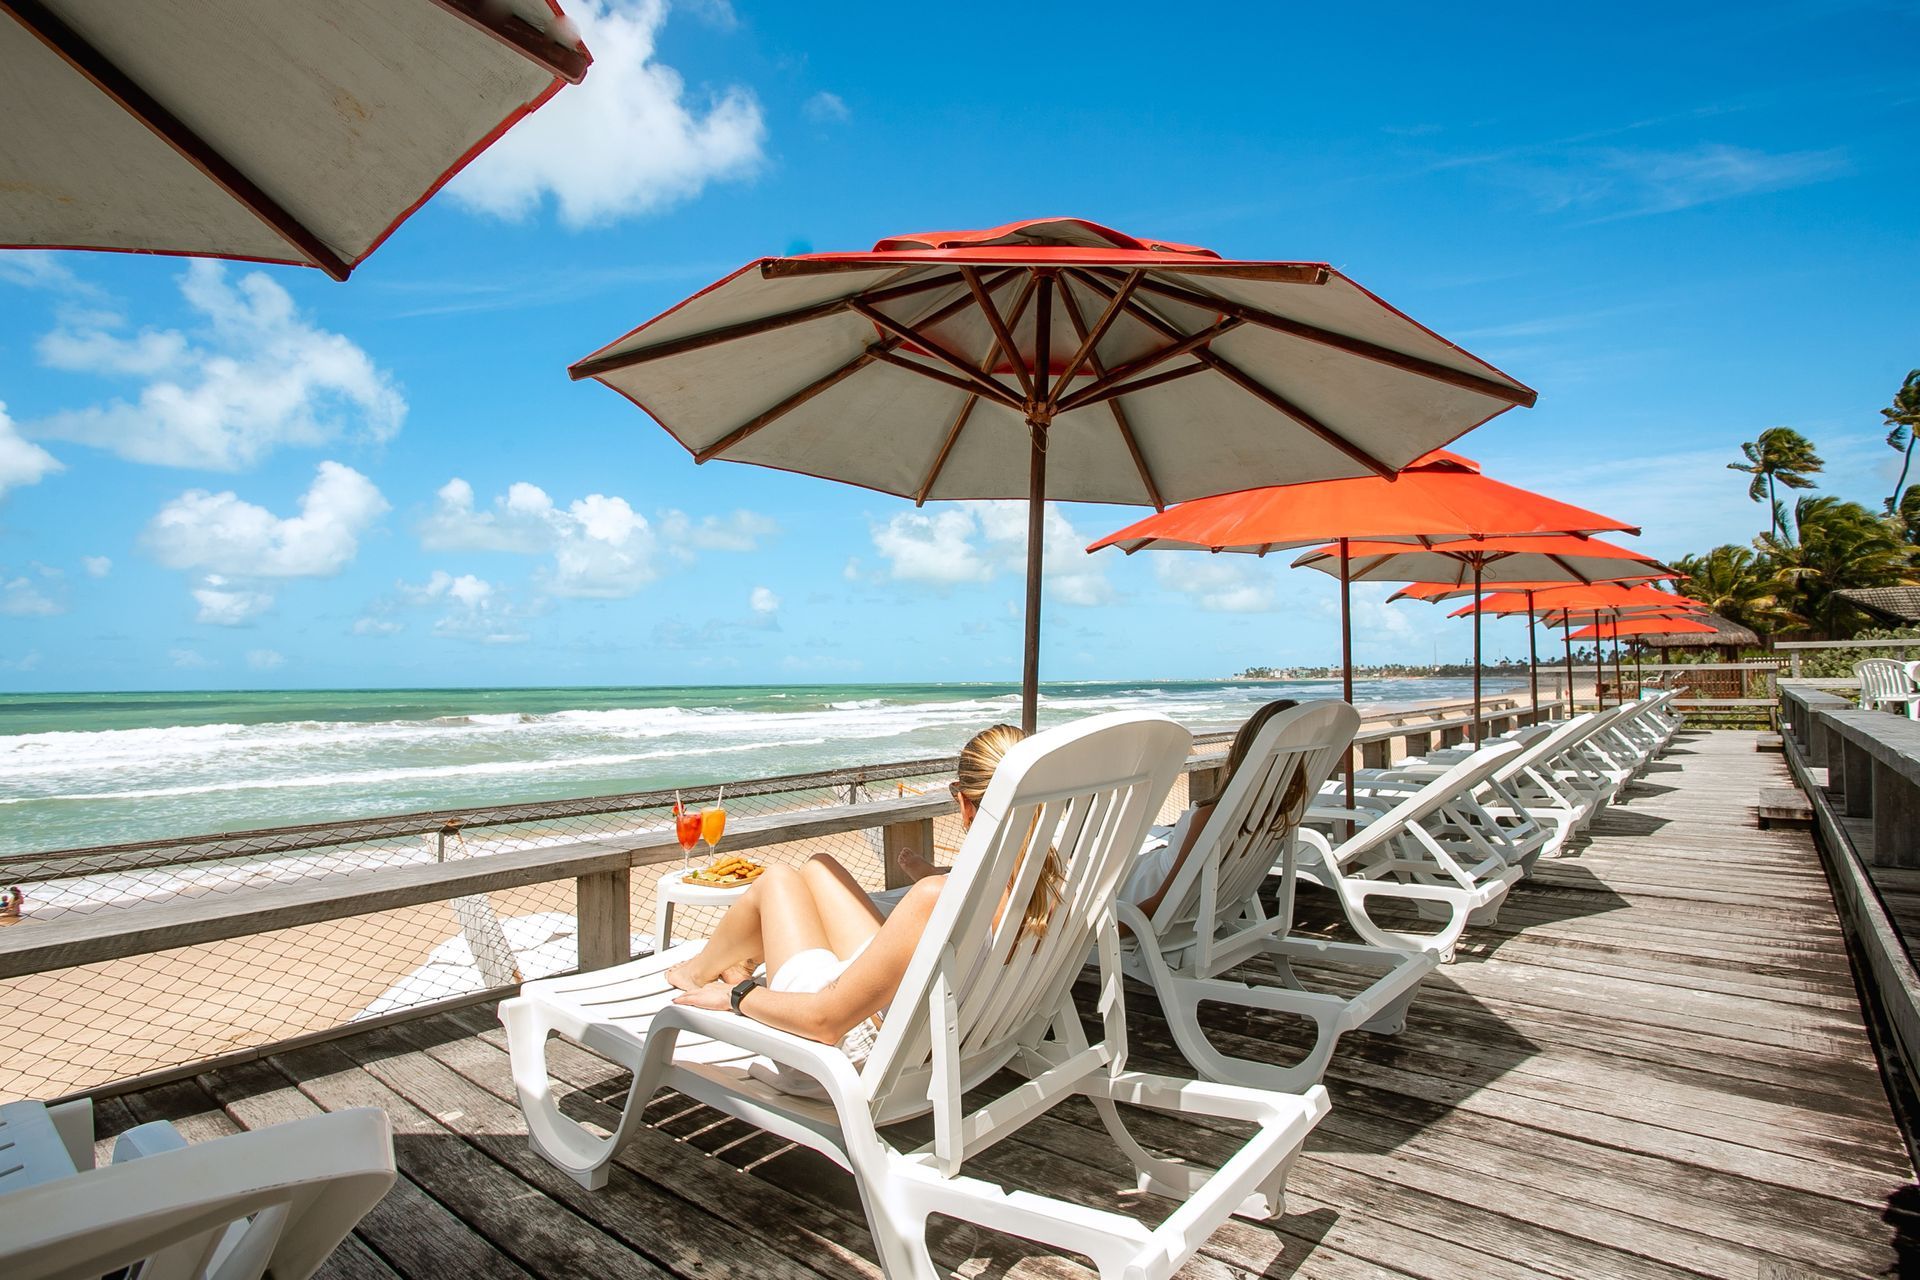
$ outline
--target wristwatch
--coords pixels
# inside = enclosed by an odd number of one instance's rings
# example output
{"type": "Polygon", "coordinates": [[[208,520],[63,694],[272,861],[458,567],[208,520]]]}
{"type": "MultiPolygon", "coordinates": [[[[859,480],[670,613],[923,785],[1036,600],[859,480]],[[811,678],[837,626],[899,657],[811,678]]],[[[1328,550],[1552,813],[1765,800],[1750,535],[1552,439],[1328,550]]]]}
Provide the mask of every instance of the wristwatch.
{"type": "Polygon", "coordinates": [[[730,1000],[731,1009],[736,1014],[741,1014],[741,1003],[745,996],[759,985],[758,980],[754,978],[750,978],[734,986],[731,991],[730,1000]]]}

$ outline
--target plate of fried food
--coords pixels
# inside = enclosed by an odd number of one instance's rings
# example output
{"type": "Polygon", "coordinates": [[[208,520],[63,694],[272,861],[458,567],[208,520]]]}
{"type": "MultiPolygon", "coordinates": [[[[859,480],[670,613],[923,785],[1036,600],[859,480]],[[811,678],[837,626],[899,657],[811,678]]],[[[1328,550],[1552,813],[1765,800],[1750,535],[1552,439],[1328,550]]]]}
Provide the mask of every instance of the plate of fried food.
{"type": "Polygon", "coordinates": [[[765,866],[736,855],[731,855],[690,873],[683,878],[689,883],[711,887],[728,888],[742,887],[751,883],[763,873],[765,866]]]}

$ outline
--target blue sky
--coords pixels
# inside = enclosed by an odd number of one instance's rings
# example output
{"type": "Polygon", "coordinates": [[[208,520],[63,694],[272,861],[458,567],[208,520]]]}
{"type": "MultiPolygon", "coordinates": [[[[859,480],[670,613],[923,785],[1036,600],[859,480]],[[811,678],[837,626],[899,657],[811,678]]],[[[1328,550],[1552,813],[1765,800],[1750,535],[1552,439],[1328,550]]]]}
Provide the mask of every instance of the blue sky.
{"type": "MultiPolygon", "coordinates": [[[[1645,525],[1644,547],[1668,555],[1750,537],[1765,521],[1725,462],[1762,428],[1790,424],[1816,440],[1833,491],[1877,504],[1895,464],[1876,413],[1920,356],[1920,248],[1909,182],[1920,104],[1907,51],[1920,46],[1920,6],[1845,2],[1559,10],[1355,10],[1244,5],[1170,21],[1163,6],[1036,7],[976,22],[941,8],[573,3],[598,57],[595,69],[416,215],[343,286],[308,271],[107,255],[0,254],[0,690],[1014,679],[1018,671],[1019,544],[1006,511],[910,504],[813,480],[691,459],[614,393],[566,379],[566,364],[755,256],[865,246],[884,234],[1066,213],[1240,257],[1324,260],[1540,391],[1538,408],[1510,412],[1460,443],[1491,473],[1645,525]]],[[[1072,555],[1053,567],[1043,677],[1213,677],[1256,663],[1328,662],[1337,655],[1332,584],[1318,575],[1236,557],[1072,555]]],[[[1464,657],[1469,632],[1431,605],[1381,606],[1377,588],[1359,602],[1362,660],[1464,657]]],[[[1082,543],[1138,516],[1138,510],[1065,505],[1058,512],[1082,543]]],[[[1524,632],[1510,622],[1491,629],[1490,652],[1524,653],[1524,632]]]]}

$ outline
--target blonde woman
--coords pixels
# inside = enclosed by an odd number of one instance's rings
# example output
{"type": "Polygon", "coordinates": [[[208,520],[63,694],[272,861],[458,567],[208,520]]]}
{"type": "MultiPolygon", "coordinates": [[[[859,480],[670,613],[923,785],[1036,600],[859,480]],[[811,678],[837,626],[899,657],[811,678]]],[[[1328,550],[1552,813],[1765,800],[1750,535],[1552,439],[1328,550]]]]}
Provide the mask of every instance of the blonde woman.
{"type": "MultiPolygon", "coordinates": [[[[811,1040],[838,1044],[856,1061],[864,1058],[877,1031],[875,1016],[891,1002],[936,902],[945,877],[923,873],[934,869],[916,858],[915,881],[885,918],[846,869],[828,855],[816,855],[800,867],[771,865],[726,912],[708,943],[697,955],[668,972],[667,979],[684,992],[676,1003],[717,1010],[727,1009],[811,1040]],[[768,976],[763,986],[753,975],[762,964],[768,976]]],[[[998,763],[1023,734],[1011,725],[997,725],[975,736],[962,750],[953,788],[963,825],[970,827],[998,763]]],[[[1028,904],[1022,929],[1042,934],[1060,895],[1061,873],[1051,855],[1028,904]]]]}

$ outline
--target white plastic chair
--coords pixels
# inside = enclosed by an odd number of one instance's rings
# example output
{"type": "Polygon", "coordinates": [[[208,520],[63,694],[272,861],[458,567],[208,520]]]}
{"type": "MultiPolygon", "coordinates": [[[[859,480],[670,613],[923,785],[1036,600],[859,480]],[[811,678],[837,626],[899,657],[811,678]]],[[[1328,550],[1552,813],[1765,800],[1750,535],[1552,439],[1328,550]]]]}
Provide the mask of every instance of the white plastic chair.
{"type": "Polygon", "coordinates": [[[1279,1212],[1286,1168],[1330,1103],[1321,1086],[1295,1096],[1129,1071],[1115,907],[1116,889],[1186,758],[1191,736],[1165,717],[1118,712],[1051,730],[1015,745],[995,773],[865,1064],[854,1065],[837,1046],[817,1043],[733,1014],[675,1005],[663,971],[693,953],[696,943],[603,971],[529,984],[521,997],[501,1004],[517,1089],[535,1150],[589,1188],[604,1185],[613,1155],[641,1122],[647,1099],[667,1087],[830,1157],[855,1176],[884,1272],[895,1280],[934,1280],[925,1231],[929,1214],[954,1217],[1088,1256],[1103,1277],[1165,1280],[1232,1214],[1266,1217],[1279,1212]],[[1113,1141],[1137,1170],[1140,1188],[1186,1201],[1157,1227],[1038,1193],[1009,1190],[967,1171],[969,1158],[1069,1097],[1088,1097],[1113,1141]],[[562,1115],[545,1062],[546,1039],[556,1031],[631,1068],[634,1078],[619,1125],[604,1138],[562,1115]],[[1254,1131],[1216,1172],[1152,1155],[1123,1126],[1115,1103],[1227,1118],[1254,1131]],[[1020,912],[1000,905],[1027,902],[1046,853],[1032,832],[1050,832],[1066,874],[1064,895],[1044,935],[1021,931],[1020,912]],[[1070,991],[1090,947],[1099,953],[1103,1040],[1087,1043],[1070,991]],[[817,1102],[777,1090],[748,1070],[757,1061],[781,1064],[817,1079],[827,1098],[817,1102]],[[904,1151],[881,1128],[932,1112],[932,1141],[904,1151]],[[968,1112],[961,1099],[1004,1068],[1027,1080],[968,1112]]]}
{"type": "Polygon", "coordinates": [[[1299,876],[1337,894],[1350,925],[1367,941],[1381,947],[1433,952],[1444,963],[1452,961],[1457,941],[1470,923],[1493,923],[1508,891],[1522,876],[1523,870],[1474,841],[1459,841],[1444,833],[1446,805],[1460,796],[1470,796],[1523,748],[1511,743],[1480,750],[1385,810],[1337,808],[1327,797],[1307,814],[1310,824],[1300,830],[1299,876]],[[1384,924],[1372,916],[1369,904],[1376,898],[1409,903],[1424,916],[1441,922],[1435,933],[1411,932],[1384,924]],[[1358,828],[1336,846],[1323,828],[1355,820],[1358,828]]]}
{"type": "Polygon", "coordinates": [[[1408,1006],[1438,959],[1426,953],[1289,936],[1296,875],[1296,827],[1307,805],[1347,750],[1360,718],[1346,703],[1319,700],[1278,713],[1260,732],[1205,823],[1191,851],[1149,917],[1131,903],[1118,903],[1119,920],[1130,932],[1121,949],[1126,974],[1155,987],[1178,1047],[1204,1078],[1295,1093],[1319,1082],[1342,1035],[1356,1029],[1391,1035],[1403,1029],[1408,1006]],[[1211,1043],[1197,1016],[1200,1005],[1209,1001],[1301,1016],[1315,1024],[1315,1043],[1291,1066],[1224,1053],[1211,1043]],[[1381,973],[1358,992],[1309,990],[1293,967],[1295,961],[1346,964],[1381,973]],[[1257,957],[1268,959],[1283,986],[1255,986],[1227,978],[1227,972],[1257,957]],[[1278,912],[1269,919],[1257,894],[1271,871],[1279,872],[1278,912]]]}
{"type": "Polygon", "coordinates": [[[311,1276],[396,1179],[387,1114],[371,1108],[345,1110],[188,1146],[165,1124],[147,1125],[122,1136],[111,1165],[93,1169],[90,1107],[76,1112],[71,1106],[49,1110],[78,1171],[6,1192],[0,1183],[0,1275],[9,1280],[93,1280],[122,1268],[138,1266],[141,1280],[301,1280],[311,1276]]]}
{"type": "Polygon", "coordinates": [[[1907,665],[1892,659],[1873,658],[1854,664],[1853,673],[1860,683],[1861,695],[1860,704],[1863,709],[1895,710],[1913,718],[1920,718],[1920,692],[1916,692],[1914,682],[1910,679],[1907,665]]]}

